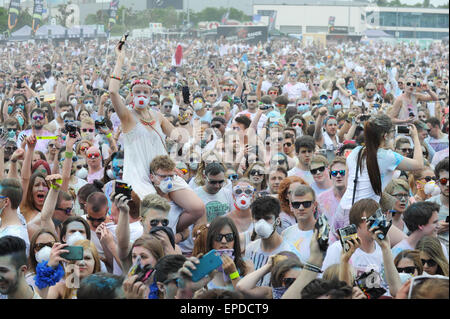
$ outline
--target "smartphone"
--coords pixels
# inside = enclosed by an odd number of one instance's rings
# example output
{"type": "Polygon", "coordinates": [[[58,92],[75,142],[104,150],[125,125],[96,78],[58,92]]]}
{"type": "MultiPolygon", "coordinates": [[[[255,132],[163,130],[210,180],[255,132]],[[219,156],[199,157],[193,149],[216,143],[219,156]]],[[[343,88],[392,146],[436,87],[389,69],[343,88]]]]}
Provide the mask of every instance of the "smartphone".
{"type": "Polygon", "coordinates": [[[219,253],[214,249],[213,249],[200,258],[200,263],[196,265],[196,270],[192,270],[192,280],[193,282],[197,282],[206,276],[210,273],[217,268],[223,264],[222,260],[219,253]]]}
{"type": "Polygon", "coordinates": [[[350,225],[345,227],[337,230],[338,232],[341,243],[345,251],[349,251],[350,247],[346,242],[352,239],[358,240],[356,239],[358,239],[356,226],[353,224],[350,225]]]}
{"type": "Polygon", "coordinates": [[[62,252],[61,257],[67,260],[82,260],[83,258],[83,247],[81,246],[68,246],[62,249],[67,250],[70,252],[68,253],[63,253],[62,252]]]}
{"type": "Polygon", "coordinates": [[[131,200],[131,193],[132,189],[131,185],[128,185],[127,183],[119,181],[116,181],[115,184],[115,193],[118,194],[123,194],[127,197],[126,198],[131,200]]]}
{"type": "Polygon", "coordinates": [[[119,47],[118,45],[119,50],[121,50],[123,46],[126,41],[128,36],[129,36],[129,34],[127,31],[122,37],[120,41],[119,42],[119,47]]]}
{"type": "Polygon", "coordinates": [[[409,134],[409,130],[408,126],[396,126],[397,135],[398,134],[409,134]]]}

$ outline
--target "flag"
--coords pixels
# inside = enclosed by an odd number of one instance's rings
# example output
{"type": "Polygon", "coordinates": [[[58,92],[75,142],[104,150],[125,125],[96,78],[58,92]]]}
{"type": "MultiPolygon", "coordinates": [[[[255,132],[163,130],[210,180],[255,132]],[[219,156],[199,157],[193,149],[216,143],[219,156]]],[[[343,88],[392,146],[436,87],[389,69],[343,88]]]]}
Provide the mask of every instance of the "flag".
{"type": "Polygon", "coordinates": [[[182,64],[183,53],[182,46],[179,44],[178,44],[174,55],[172,61],[172,66],[180,67],[182,64]]]}
{"type": "Polygon", "coordinates": [[[9,31],[10,31],[17,25],[19,13],[20,13],[20,0],[11,0],[9,9],[8,14],[8,25],[9,31]]]}
{"type": "Polygon", "coordinates": [[[112,27],[116,24],[117,18],[117,13],[119,5],[119,0],[113,0],[110,2],[109,17],[108,30],[111,31],[112,27]]]}
{"type": "Polygon", "coordinates": [[[227,23],[229,15],[229,9],[223,16],[221,20],[221,22],[223,25],[227,23]]]}
{"type": "Polygon", "coordinates": [[[275,29],[275,24],[277,13],[277,11],[273,10],[273,11],[270,17],[269,18],[269,24],[268,31],[270,31],[275,29]]]}
{"type": "Polygon", "coordinates": [[[256,14],[254,15],[253,16],[253,23],[259,23],[261,20],[261,15],[257,14],[256,14]]]}
{"type": "Polygon", "coordinates": [[[43,6],[43,0],[34,0],[33,18],[32,23],[32,31],[34,35],[40,26],[42,20],[43,6]]]}

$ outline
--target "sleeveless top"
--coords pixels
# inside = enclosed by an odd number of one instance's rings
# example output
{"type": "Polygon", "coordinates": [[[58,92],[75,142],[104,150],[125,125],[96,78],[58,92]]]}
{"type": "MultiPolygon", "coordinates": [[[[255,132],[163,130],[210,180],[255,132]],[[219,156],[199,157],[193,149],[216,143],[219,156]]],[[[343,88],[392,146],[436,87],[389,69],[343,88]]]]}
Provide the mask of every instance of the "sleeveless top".
{"type": "Polygon", "coordinates": [[[401,120],[405,120],[409,118],[409,113],[412,112],[416,115],[418,114],[417,107],[417,100],[415,95],[411,95],[411,103],[409,103],[404,100],[402,100],[402,106],[399,113],[397,118],[401,120]]]}

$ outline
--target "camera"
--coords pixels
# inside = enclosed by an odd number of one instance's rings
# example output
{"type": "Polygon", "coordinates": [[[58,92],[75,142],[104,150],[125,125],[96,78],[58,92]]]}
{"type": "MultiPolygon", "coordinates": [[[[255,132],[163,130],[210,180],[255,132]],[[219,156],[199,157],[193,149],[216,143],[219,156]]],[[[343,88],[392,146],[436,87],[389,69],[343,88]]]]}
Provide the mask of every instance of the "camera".
{"type": "Polygon", "coordinates": [[[398,126],[396,127],[397,129],[397,134],[407,134],[409,133],[409,129],[408,126],[398,126]]]}
{"type": "Polygon", "coordinates": [[[381,278],[379,273],[375,272],[372,268],[371,270],[363,273],[354,280],[358,286],[364,293],[368,299],[377,299],[385,294],[386,290],[381,286],[381,278]]]}
{"type": "Polygon", "coordinates": [[[370,116],[371,115],[361,115],[360,117],[360,121],[363,122],[369,120],[370,116]]]}
{"type": "Polygon", "coordinates": [[[69,121],[65,123],[65,131],[70,134],[68,135],[72,138],[76,138],[77,134],[78,127],[76,122],[72,121],[69,121]]]}
{"type": "Polygon", "coordinates": [[[127,199],[131,200],[131,195],[132,189],[131,185],[128,185],[127,183],[119,181],[116,181],[115,184],[115,193],[118,194],[124,194],[127,199]]]}
{"type": "Polygon", "coordinates": [[[327,250],[328,246],[329,235],[330,227],[327,219],[325,215],[321,215],[317,220],[315,226],[316,229],[318,229],[318,243],[321,250],[325,252],[327,250]]]}
{"type": "Polygon", "coordinates": [[[18,79],[17,82],[17,87],[18,89],[22,89],[23,87],[24,80],[22,79],[18,79]]]}
{"type": "Polygon", "coordinates": [[[381,209],[377,209],[377,210],[374,215],[373,215],[367,219],[369,229],[373,227],[379,227],[379,230],[383,231],[382,232],[382,234],[378,234],[377,236],[380,240],[384,240],[388,231],[392,224],[392,222],[387,220],[386,216],[382,213],[381,209]]]}
{"type": "Polygon", "coordinates": [[[339,234],[340,240],[344,250],[347,251],[350,249],[349,244],[348,246],[347,241],[349,241],[353,239],[357,240],[358,238],[356,225],[352,224],[350,225],[345,227],[337,230],[338,234],[339,234]]]}
{"type": "Polygon", "coordinates": [[[99,130],[100,129],[106,127],[107,127],[106,122],[107,121],[103,118],[102,120],[96,120],[95,123],[95,128],[99,130]]]}

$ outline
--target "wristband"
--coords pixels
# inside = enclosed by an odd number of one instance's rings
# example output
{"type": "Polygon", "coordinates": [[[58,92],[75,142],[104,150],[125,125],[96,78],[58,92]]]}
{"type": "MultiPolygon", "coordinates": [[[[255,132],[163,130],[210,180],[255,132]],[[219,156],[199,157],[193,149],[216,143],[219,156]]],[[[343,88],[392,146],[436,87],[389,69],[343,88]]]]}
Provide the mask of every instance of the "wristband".
{"type": "Polygon", "coordinates": [[[229,276],[231,280],[238,279],[236,278],[240,278],[239,272],[237,271],[234,272],[229,275],[229,276]]]}
{"type": "Polygon", "coordinates": [[[53,189],[58,190],[60,189],[60,186],[58,186],[52,184],[49,186],[53,189]]]}
{"type": "Polygon", "coordinates": [[[56,139],[54,140],[58,139],[58,136],[36,136],[37,141],[38,140],[47,139],[56,139]]]}
{"type": "Polygon", "coordinates": [[[73,152],[67,152],[66,150],[65,154],[65,158],[72,158],[73,156],[73,152]]]}
{"type": "Polygon", "coordinates": [[[307,263],[305,263],[303,269],[318,273],[322,273],[323,271],[317,266],[307,263]]]}
{"type": "Polygon", "coordinates": [[[117,77],[113,75],[111,75],[110,78],[113,79],[120,81],[123,80],[119,77],[117,77]]]}
{"type": "Polygon", "coordinates": [[[112,133],[111,132],[106,135],[107,138],[111,138],[112,137],[112,133]]]}

